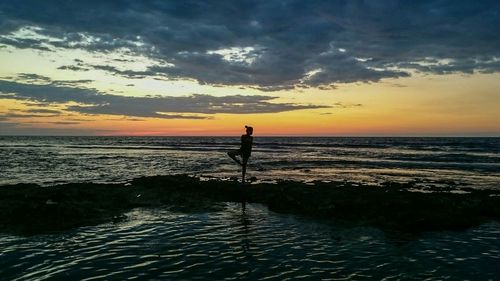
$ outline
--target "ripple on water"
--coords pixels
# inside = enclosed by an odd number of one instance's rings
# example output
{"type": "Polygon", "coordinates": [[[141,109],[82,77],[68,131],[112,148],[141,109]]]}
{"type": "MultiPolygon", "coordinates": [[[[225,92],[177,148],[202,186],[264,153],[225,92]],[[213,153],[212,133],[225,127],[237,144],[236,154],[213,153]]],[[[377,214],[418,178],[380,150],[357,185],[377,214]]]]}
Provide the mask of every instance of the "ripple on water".
{"type": "Polygon", "coordinates": [[[250,204],[244,213],[238,204],[227,204],[225,209],[218,212],[191,214],[177,213],[164,210],[135,209],[127,214],[128,219],[118,224],[105,224],[80,228],[66,232],[28,237],[0,235],[0,280],[49,279],[53,278],[86,280],[151,278],[160,279],[206,279],[229,280],[252,279],[272,280],[301,279],[350,280],[445,279],[485,279],[497,277],[500,271],[496,266],[500,257],[500,223],[490,223],[464,232],[444,232],[428,233],[416,238],[402,242],[387,236],[378,229],[366,227],[344,228],[327,222],[287,215],[276,214],[259,205],[250,204]]]}

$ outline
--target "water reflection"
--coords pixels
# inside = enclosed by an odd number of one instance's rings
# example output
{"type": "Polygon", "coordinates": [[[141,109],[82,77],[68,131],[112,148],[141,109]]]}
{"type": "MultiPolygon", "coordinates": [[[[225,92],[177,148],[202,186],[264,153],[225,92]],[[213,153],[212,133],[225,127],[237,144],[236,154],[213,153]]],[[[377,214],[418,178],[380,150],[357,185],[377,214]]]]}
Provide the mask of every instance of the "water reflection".
{"type": "Polygon", "coordinates": [[[500,223],[490,223],[463,232],[443,232],[427,233],[417,237],[401,237],[394,234],[389,235],[375,228],[338,226],[330,221],[316,221],[309,218],[274,213],[259,205],[251,204],[228,204],[224,210],[218,212],[187,214],[162,210],[136,209],[128,213],[125,221],[119,223],[85,227],[66,232],[26,237],[0,235],[0,275],[2,280],[51,279],[84,279],[88,278],[123,279],[134,277],[149,279],[199,279],[230,280],[241,279],[254,280],[258,279],[277,280],[305,278],[317,280],[346,279],[367,280],[380,279],[453,279],[457,280],[470,279],[481,280],[494,279],[500,274],[500,270],[496,265],[500,260],[500,223]]]}
{"type": "Polygon", "coordinates": [[[247,253],[249,249],[249,226],[251,223],[251,221],[246,211],[246,202],[243,201],[241,204],[241,214],[240,221],[243,228],[243,232],[242,243],[245,253],[247,253]]]}

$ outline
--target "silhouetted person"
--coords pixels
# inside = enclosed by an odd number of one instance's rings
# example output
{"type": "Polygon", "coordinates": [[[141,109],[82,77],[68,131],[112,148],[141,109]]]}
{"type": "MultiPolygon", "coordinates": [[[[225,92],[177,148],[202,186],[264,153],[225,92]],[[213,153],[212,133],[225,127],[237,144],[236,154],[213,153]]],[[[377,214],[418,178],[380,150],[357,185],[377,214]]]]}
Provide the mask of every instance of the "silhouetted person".
{"type": "Polygon", "coordinates": [[[253,139],[252,135],[253,133],[253,128],[249,126],[245,126],[246,130],[246,134],[242,135],[241,138],[241,145],[240,149],[229,151],[228,154],[235,162],[242,166],[242,182],[243,184],[245,180],[246,168],[249,158],[251,154],[253,139]],[[235,156],[239,156],[238,155],[241,157],[241,161],[235,156]]]}

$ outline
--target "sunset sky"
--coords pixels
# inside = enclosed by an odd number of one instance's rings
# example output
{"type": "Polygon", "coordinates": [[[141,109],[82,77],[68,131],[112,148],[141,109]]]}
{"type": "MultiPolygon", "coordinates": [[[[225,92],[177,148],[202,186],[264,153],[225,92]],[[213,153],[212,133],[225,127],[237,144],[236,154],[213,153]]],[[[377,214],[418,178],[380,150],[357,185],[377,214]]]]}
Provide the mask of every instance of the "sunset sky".
{"type": "Polygon", "coordinates": [[[233,135],[242,133],[244,124],[255,126],[255,135],[369,136],[500,136],[500,1],[289,1],[285,0],[237,1],[50,1],[0,0],[0,135],[233,135]]]}

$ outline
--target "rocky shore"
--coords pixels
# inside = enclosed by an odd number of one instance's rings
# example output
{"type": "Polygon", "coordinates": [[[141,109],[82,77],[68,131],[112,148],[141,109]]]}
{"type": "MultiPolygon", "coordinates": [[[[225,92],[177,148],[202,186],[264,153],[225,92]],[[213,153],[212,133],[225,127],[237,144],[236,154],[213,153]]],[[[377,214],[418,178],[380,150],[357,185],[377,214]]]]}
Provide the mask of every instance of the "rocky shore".
{"type": "Polygon", "coordinates": [[[183,175],[138,178],[126,184],[103,184],[87,183],[67,184],[45,187],[34,184],[20,184],[0,187],[0,231],[4,232],[24,234],[34,234],[105,222],[117,222],[126,219],[124,213],[136,207],[159,208],[169,208],[175,211],[187,212],[212,211],[223,207],[223,202],[243,202],[264,204],[272,211],[329,219],[339,223],[376,226],[380,228],[412,233],[436,230],[456,230],[474,226],[487,221],[500,219],[500,192],[489,190],[463,190],[459,193],[441,189],[419,192],[410,191],[411,185],[388,183],[378,187],[360,185],[355,183],[339,182],[309,184],[285,181],[276,184],[260,183],[243,185],[232,181],[210,180],[206,181],[183,175]]]}

